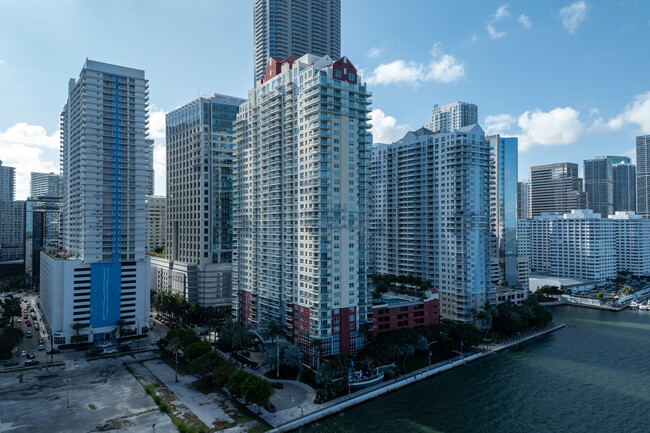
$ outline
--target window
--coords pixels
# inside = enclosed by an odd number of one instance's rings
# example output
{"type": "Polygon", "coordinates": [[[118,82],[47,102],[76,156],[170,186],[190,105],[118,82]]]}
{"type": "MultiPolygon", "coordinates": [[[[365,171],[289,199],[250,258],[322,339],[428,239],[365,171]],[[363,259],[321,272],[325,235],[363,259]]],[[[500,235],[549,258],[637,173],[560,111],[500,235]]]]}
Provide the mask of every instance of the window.
{"type": "Polygon", "coordinates": [[[351,81],[355,81],[356,79],[356,77],[354,73],[348,73],[348,80],[351,81]]]}
{"type": "Polygon", "coordinates": [[[342,78],[342,71],[340,70],[335,70],[334,73],[334,77],[336,78],[340,78],[338,79],[342,78]]]}

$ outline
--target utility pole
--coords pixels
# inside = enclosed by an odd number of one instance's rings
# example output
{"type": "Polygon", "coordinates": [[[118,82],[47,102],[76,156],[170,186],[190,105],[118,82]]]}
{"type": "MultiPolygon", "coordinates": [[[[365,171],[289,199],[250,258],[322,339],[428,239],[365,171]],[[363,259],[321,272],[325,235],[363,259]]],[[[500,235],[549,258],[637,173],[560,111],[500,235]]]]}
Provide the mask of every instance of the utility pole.
{"type": "Polygon", "coordinates": [[[69,378],[64,378],[63,381],[65,385],[66,383],[66,394],[67,408],[69,408],[69,384],[71,381],[71,379],[69,378]]]}

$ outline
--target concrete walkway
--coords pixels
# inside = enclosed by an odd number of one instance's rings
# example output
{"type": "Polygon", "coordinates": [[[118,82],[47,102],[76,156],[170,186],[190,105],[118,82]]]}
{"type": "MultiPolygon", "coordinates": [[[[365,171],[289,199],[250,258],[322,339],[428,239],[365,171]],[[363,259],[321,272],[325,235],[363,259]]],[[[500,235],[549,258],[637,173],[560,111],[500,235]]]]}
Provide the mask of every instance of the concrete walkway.
{"type": "Polygon", "coordinates": [[[143,365],[154,375],[184,404],[208,427],[212,427],[214,422],[224,422],[231,423],[235,421],[210,397],[196,390],[192,386],[192,382],[196,380],[196,377],[178,374],[179,383],[175,381],[175,373],[173,369],[163,362],[154,360],[144,362],[143,365]]]}

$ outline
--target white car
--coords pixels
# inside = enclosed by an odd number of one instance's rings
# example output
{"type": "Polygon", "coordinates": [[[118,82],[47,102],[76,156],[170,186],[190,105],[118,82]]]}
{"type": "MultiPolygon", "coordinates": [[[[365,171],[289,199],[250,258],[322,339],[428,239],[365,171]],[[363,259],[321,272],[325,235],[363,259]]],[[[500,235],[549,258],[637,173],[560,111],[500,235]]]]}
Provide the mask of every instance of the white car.
{"type": "Polygon", "coordinates": [[[104,348],[111,347],[112,346],[111,342],[105,342],[103,343],[99,344],[96,346],[100,348],[104,348]]]}
{"type": "Polygon", "coordinates": [[[22,352],[21,350],[20,357],[26,357],[26,351],[23,350],[22,352]]]}
{"type": "Polygon", "coordinates": [[[104,349],[102,353],[103,354],[113,354],[118,352],[114,349],[104,349]]]}
{"type": "Polygon", "coordinates": [[[17,321],[17,323],[22,323],[22,319],[20,318],[18,318],[17,321]]]}

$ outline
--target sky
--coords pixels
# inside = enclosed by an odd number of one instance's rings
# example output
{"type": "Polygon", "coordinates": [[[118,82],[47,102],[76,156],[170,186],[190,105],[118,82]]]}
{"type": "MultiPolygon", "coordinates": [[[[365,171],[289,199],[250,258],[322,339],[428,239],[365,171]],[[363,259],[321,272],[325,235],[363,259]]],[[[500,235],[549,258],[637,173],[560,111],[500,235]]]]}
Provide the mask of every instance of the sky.
{"type": "MultiPolygon", "coordinates": [[[[558,162],[579,163],[599,155],[627,155],[634,159],[635,135],[650,134],[650,2],[641,0],[601,1],[589,0],[501,1],[367,0],[342,0],[342,51],[358,69],[373,95],[372,112],[374,142],[392,142],[430,120],[432,107],[456,101],[474,102],[479,107],[479,123],[487,132],[519,137],[519,178],[527,178],[529,166],[558,162]]],[[[66,101],[68,79],[78,77],[86,58],[145,70],[150,87],[150,134],[155,141],[156,194],[165,195],[165,114],[210,91],[244,98],[253,84],[253,0],[168,1],[162,0],[62,1],[0,0],[0,159],[4,165],[16,167],[17,183],[16,199],[25,199],[29,193],[29,172],[59,172],[59,115],[66,101]]]]}

